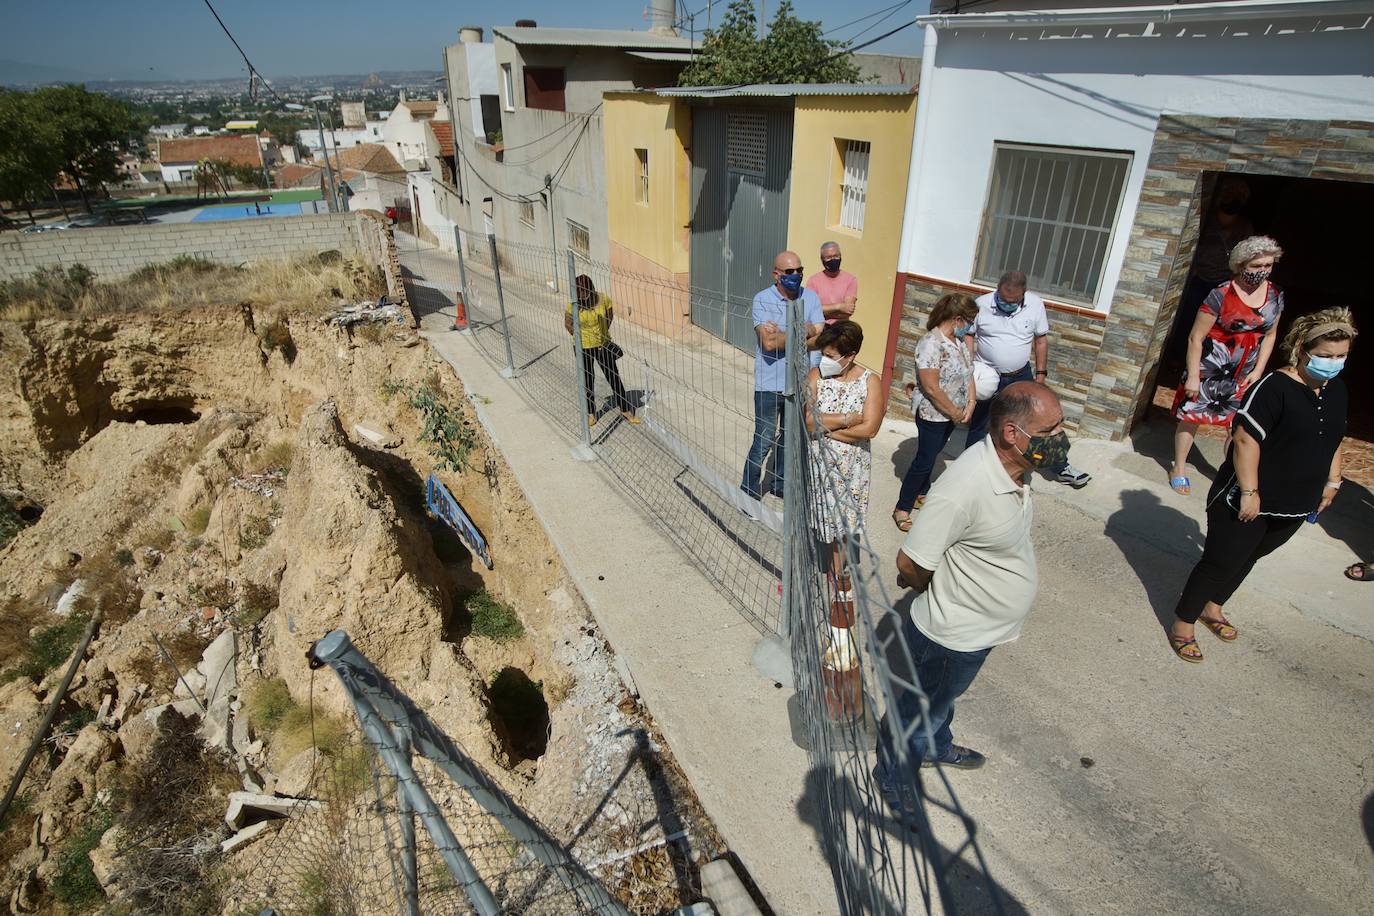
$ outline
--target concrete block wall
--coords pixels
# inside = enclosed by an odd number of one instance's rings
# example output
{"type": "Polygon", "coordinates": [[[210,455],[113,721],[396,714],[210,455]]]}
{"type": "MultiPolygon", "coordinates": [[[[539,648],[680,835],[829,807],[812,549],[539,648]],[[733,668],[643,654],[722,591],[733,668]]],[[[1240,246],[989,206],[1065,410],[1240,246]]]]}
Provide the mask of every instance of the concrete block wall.
{"type": "Polygon", "coordinates": [[[38,234],[0,233],[0,280],[26,276],[39,267],[85,265],[103,279],[119,278],[147,265],[165,262],[181,255],[202,257],[219,263],[236,266],[247,262],[309,256],[329,249],[360,256],[389,269],[385,240],[372,237],[378,233],[390,235],[379,214],[357,213],[321,214],[251,220],[78,229],[38,234]]]}

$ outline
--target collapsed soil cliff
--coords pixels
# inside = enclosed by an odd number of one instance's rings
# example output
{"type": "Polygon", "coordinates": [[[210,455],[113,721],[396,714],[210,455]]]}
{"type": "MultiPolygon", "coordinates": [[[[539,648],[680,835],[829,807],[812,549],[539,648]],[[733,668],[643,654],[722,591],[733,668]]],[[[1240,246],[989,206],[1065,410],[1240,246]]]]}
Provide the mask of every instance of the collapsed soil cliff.
{"type": "MultiPolygon", "coordinates": [[[[585,854],[635,865],[615,847],[631,824],[690,823],[698,851],[716,852],[719,842],[641,711],[616,677],[610,656],[499,453],[484,438],[458,381],[411,331],[391,324],[334,326],[319,312],[276,313],[244,304],[166,314],[124,314],[116,320],[0,323],[0,489],[41,506],[41,517],[0,552],[0,598],[12,622],[0,634],[1,778],[9,780],[61,673],[57,664],[43,668],[41,648],[95,605],[106,615],[67,707],[66,724],[26,776],[24,807],[0,864],[12,907],[23,912],[47,907],[73,865],[64,856],[84,830],[98,840],[77,858],[94,862],[101,896],[142,900],[118,840],[124,787],[169,733],[162,707],[176,701],[177,715],[214,718],[203,706],[223,678],[206,669],[224,634],[231,633],[233,694],[208,754],[206,786],[301,792],[285,727],[260,712],[271,684],[285,685],[280,709],[307,708],[312,739],[319,715],[348,727],[352,712],[333,677],[305,666],[304,650],[325,632],[338,627],[481,765],[560,836],[578,832],[585,854]],[[424,509],[424,479],[433,469],[485,535],[496,563],[490,571],[424,509]]],[[[692,868],[672,868],[661,886],[641,881],[636,893],[656,906],[692,900],[692,868]]],[[[636,844],[668,832],[660,824],[634,836],[636,844]]],[[[198,804],[222,804],[224,792],[207,791],[198,804]]]]}

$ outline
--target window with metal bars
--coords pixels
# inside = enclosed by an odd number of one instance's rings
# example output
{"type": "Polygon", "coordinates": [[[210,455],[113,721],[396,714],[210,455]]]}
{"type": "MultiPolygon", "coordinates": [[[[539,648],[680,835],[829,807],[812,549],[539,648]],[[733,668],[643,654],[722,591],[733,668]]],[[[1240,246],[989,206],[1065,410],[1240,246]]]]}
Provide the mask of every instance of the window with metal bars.
{"type": "Polygon", "coordinates": [[[569,247],[578,254],[584,257],[590,257],[590,245],[589,230],[584,226],[569,219],[567,223],[568,241],[569,247]]]}
{"type": "Polygon", "coordinates": [[[1041,294],[1092,305],[1098,291],[1131,160],[1128,153],[998,144],[974,278],[975,282],[994,284],[1005,270],[1021,270],[1027,275],[1030,286],[1041,294]]]}
{"type": "Polygon", "coordinates": [[[514,86],[512,68],[511,64],[501,64],[503,98],[504,106],[507,111],[515,111],[514,86]]]}
{"type": "Polygon", "coordinates": [[[636,202],[640,204],[647,204],[649,200],[649,169],[648,150],[644,148],[635,148],[637,169],[636,202]]]}
{"type": "Polygon", "coordinates": [[[519,201],[519,220],[532,229],[534,225],[534,206],[532,201],[525,201],[519,201]]]}
{"type": "Polygon", "coordinates": [[[840,188],[839,224],[844,228],[862,232],[864,225],[869,167],[870,143],[866,141],[841,140],[840,145],[843,151],[843,171],[840,188]]]}

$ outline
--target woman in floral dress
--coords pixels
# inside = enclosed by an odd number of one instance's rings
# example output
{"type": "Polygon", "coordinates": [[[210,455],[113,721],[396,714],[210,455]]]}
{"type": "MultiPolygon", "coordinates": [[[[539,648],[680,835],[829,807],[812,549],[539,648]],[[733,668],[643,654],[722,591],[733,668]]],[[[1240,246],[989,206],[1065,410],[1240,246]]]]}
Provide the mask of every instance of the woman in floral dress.
{"type": "Polygon", "coordinates": [[[818,504],[812,507],[814,529],[822,541],[834,545],[834,571],[842,569],[841,535],[861,529],[864,524],[868,503],[871,472],[870,441],[880,428],[883,409],[879,376],[855,362],[864,335],[858,323],[844,319],[824,328],[814,343],[821,354],[820,367],[811,369],[807,378],[809,401],[804,416],[811,435],[811,465],[814,491],[821,495],[818,504]]]}
{"type": "Polygon", "coordinates": [[[1275,240],[1265,236],[1253,236],[1238,243],[1231,251],[1229,261],[1234,278],[1213,289],[1200,306],[1189,338],[1185,374],[1174,399],[1173,411],[1179,422],[1175,437],[1175,455],[1169,483],[1175,491],[1186,495],[1192,491],[1186,465],[1199,423],[1231,428],[1232,419],[1248,387],[1261,379],[1274,346],[1279,317],[1284,307],[1283,293],[1268,279],[1283,252],[1275,240]]]}

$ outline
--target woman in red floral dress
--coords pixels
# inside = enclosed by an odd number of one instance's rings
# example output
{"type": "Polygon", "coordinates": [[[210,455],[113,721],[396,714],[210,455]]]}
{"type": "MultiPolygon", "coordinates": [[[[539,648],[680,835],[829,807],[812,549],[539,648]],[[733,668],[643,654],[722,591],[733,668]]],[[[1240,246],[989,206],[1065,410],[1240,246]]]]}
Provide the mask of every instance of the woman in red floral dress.
{"type": "Polygon", "coordinates": [[[1274,345],[1279,317],[1284,307],[1283,293],[1268,279],[1283,252],[1275,240],[1265,236],[1253,236],[1238,243],[1231,251],[1229,262],[1234,277],[1211,291],[1201,305],[1189,336],[1185,374],[1174,399],[1173,412],[1179,421],[1175,436],[1175,455],[1169,484],[1175,491],[1186,495],[1192,491],[1186,465],[1199,423],[1229,427],[1247,387],[1261,378],[1274,345]]]}

